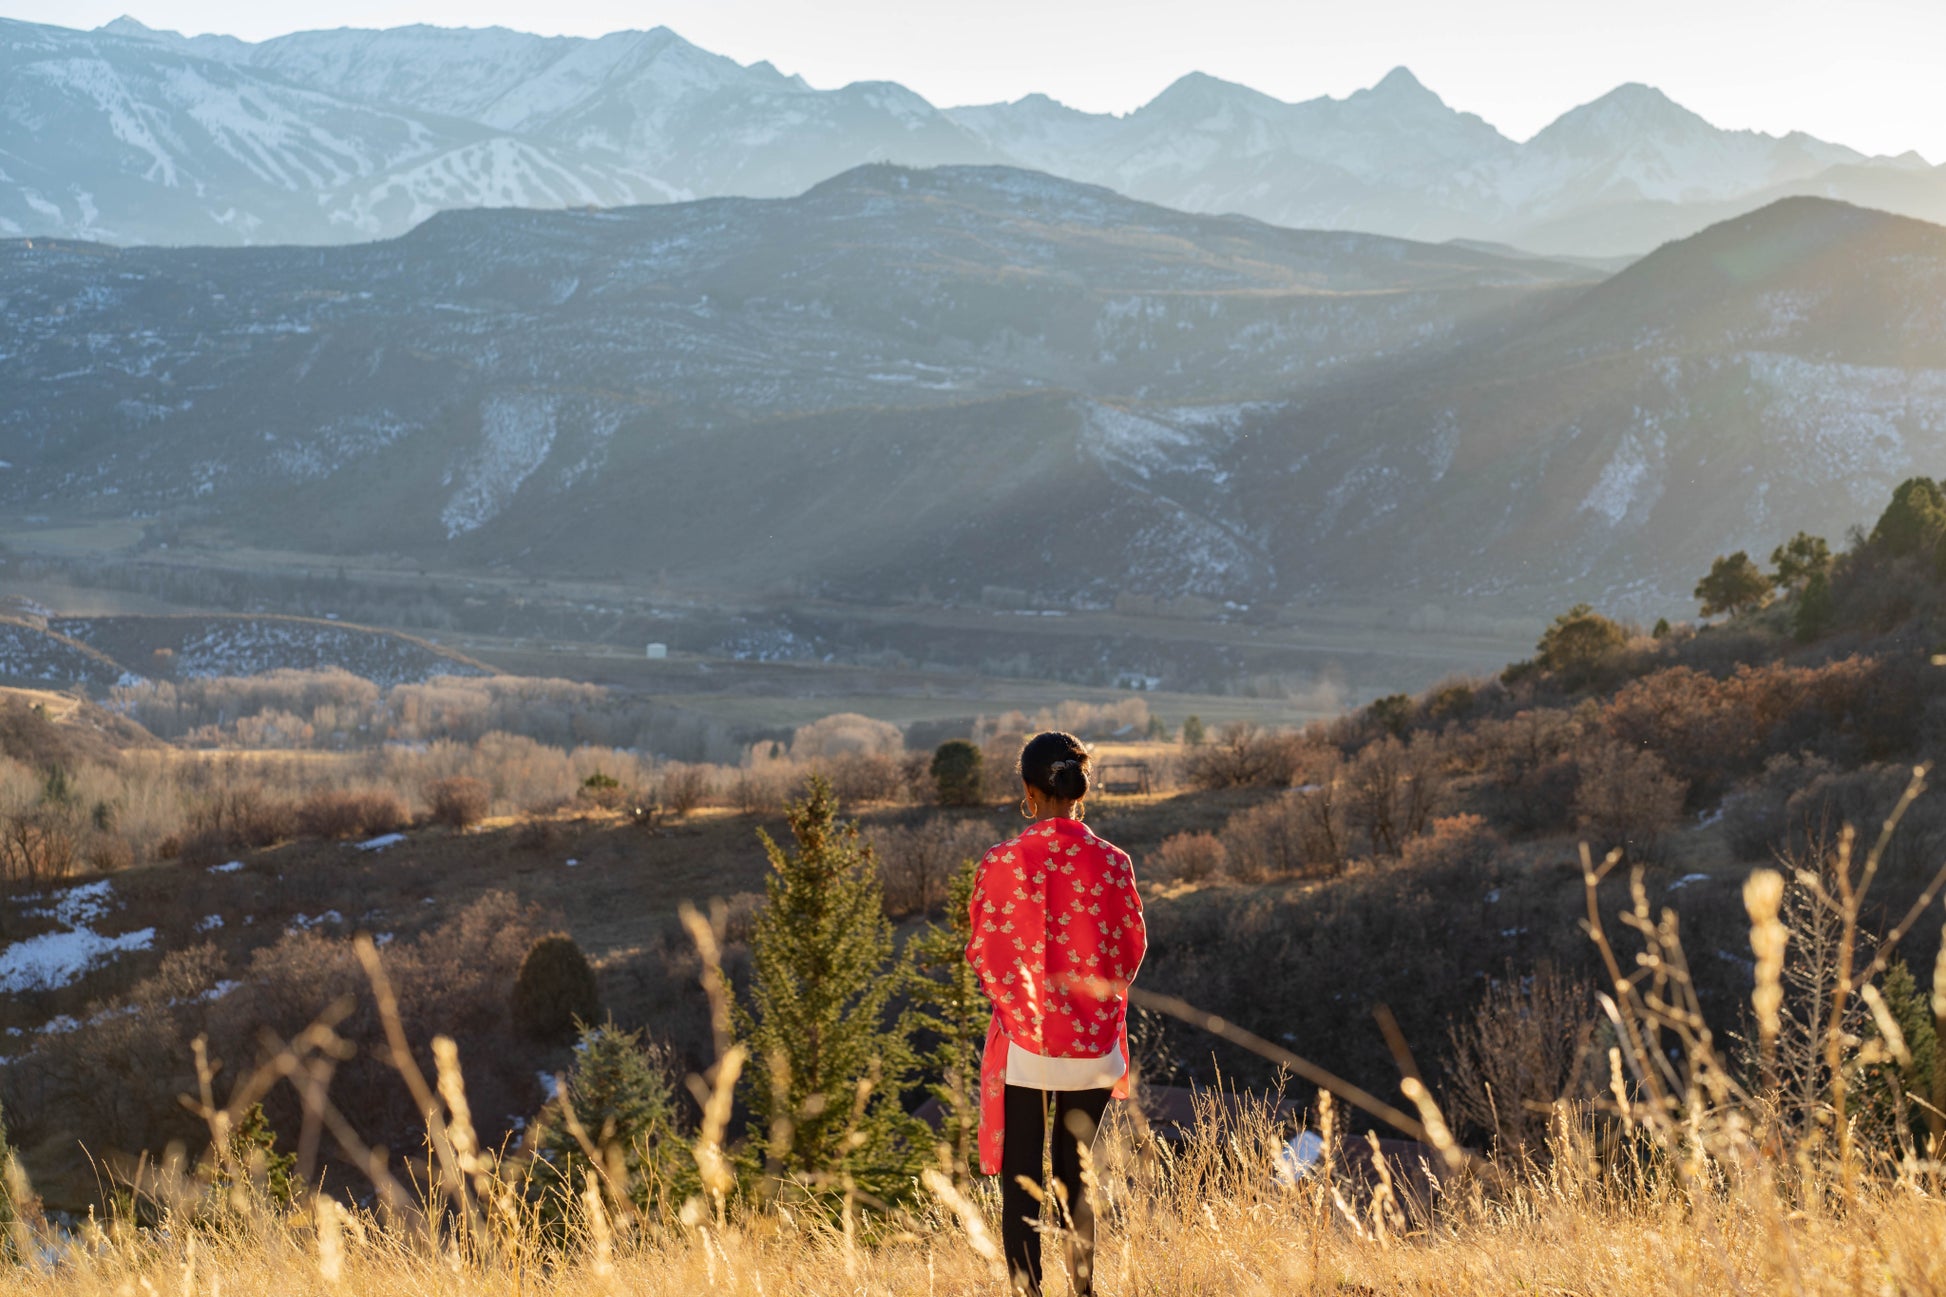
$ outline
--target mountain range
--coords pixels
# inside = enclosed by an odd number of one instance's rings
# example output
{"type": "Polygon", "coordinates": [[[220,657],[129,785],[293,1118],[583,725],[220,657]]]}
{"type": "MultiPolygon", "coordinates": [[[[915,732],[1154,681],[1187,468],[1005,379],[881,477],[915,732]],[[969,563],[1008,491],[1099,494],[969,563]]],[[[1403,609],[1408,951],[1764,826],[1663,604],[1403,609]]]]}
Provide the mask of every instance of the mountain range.
{"type": "Polygon", "coordinates": [[[1788,198],[1666,246],[1611,276],[1570,261],[1172,211],[1096,187],[1011,168],[868,165],[788,199],[712,199],[606,211],[446,211],[397,240],[341,247],[130,249],[40,238],[0,244],[0,508],[149,523],[151,544],[181,536],[302,551],[403,554],[429,565],[593,574],[656,570],[698,589],[974,599],[989,585],[1085,607],[1130,594],[1289,604],[1383,596],[1555,606],[1573,597],[1670,610],[1716,553],[1769,547],[1803,524],[1834,537],[1870,516],[1895,482],[1946,455],[1946,228],[1824,199],[1788,198]]]}
{"type": "Polygon", "coordinates": [[[1946,219],[1946,172],[1914,154],[1878,158],[1806,136],[1720,130],[1648,86],[1626,85],[1567,113],[1527,142],[1512,141],[1476,116],[1454,110],[1402,68],[1351,96],[1292,103],[1193,73],[1123,116],[1078,112],[1040,94],[1006,104],[941,109],[894,82],[862,82],[824,91],[763,63],[746,66],[698,48],[663,28],[585,39],[432,27],[304,32],[253,44],[226,37],[183,38],[124,18],[92,32],[0,20],[0,234],[49,235],[118,243],[333,243],[396,236],[439,210],[485,206],[614,206],[722,195],[788,197],[861,163],[1025,166],[1184,211],[1241,214],[1292,227],[1356,230],[1424,241],[1489,240],[1553,256],[1628,257],[1790,194],[1829,196],[1930,219],[1946,219]]]}

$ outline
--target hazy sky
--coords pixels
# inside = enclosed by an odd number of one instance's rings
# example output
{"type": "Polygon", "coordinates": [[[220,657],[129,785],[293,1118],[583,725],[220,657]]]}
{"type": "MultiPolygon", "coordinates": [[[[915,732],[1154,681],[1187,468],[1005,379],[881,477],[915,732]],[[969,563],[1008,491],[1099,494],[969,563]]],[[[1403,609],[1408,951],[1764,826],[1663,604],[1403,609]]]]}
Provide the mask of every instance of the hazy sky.
{"type": "Polygon", "coordinates": [[[1782,133],[1795,128],[1876,153],[1917,149],[1935,162],[1946,160],[1946,0],[1269,0],[960,0],[545,0],[0,0],[0,16],[90,28],[128,11],[150,26],[260,38],[300,29],[423,22],[448,26],[503,26],[552,34],[595,35],[623,28],[667,25],[694,43],[747,63],[764,58],[822,88],[860,79],[899,80],[941,106],[1009,99],[1038,90],[1087,110],[1127,111],[1188,70],[1201,70],[1287,99],[1346,94],[1404,63],[1455,107],[1478,113],[1510,136],[1524,139],[1566,109],[1626,81],[1648,81],[1719,125],[1782,133]]]}

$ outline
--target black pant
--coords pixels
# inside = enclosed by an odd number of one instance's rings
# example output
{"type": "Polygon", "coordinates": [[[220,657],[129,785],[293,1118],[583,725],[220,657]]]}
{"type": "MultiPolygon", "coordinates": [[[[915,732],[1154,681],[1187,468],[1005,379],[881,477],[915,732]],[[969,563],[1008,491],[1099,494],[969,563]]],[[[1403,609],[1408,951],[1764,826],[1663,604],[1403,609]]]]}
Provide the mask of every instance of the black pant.
{"type": "Polygon", "coordinates": [[[1007,1085],[1004,1100],[1005,1133],[1002,1164],[1002,1236],[1008,1270],[1016,1291],[1039,1295],[1043,1271],[1038,1227],[1043,1209],[1022,1182],[1023,1178],[1042,1190],[1056,1223],[1067,1228],[1067,1260],[1074,1293],[1081,1297],[1092,1293],[1096,1224],[1093,1206],[1082,1182],[1080,1149],[1092,1147],[1111,1093],[1109,1089],[1051,1092],[1007,1085]],[[1042,1177],[1042,1157],[1047,1135],[1047,1115],[1050,1098],[1054,1113],[1051,1167],[1057,1190],[1046,1190],[1042,1177]]]}

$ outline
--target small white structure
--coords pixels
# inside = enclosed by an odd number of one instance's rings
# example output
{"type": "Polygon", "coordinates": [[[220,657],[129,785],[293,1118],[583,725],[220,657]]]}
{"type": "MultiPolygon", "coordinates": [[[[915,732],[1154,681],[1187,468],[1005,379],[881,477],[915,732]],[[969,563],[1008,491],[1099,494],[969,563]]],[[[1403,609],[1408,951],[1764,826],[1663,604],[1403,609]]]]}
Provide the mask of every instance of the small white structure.
{"type": "Polygon", "coordinates": [[[662,660],[668,657],[668,648],[665,643],[651,642],[646,646],[646,655],[649,660],[662,660]]]}

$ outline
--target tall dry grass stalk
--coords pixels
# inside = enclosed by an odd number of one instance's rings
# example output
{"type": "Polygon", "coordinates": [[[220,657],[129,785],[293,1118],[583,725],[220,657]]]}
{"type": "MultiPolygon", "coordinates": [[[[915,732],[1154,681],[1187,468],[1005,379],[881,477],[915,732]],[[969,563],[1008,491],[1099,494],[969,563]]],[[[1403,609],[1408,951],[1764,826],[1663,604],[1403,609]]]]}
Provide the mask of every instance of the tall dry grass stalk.
{"type": "MultiPolygon", "coordinates": [[[[1777,1100],[1768,1052],[1754,1074],[1724,1057],[1700,1010],[1672,910],[1652,911],[1639,867],[1628,879],[1618,942],[1604,916],[1617,859],[1584,860],[1588,934],[1603,961],[1608,1096],[1550,1107],[1545,1154],[1484,1158],[1461,1147],[1399,1040],[1405,1110],[1223,1020],[1146,991],[1140,1001],[1262,1054],[1316,1085],[1321,1157],[1299,1174],[1284,1160],[1290,1131],[1276,1103],[1204,1095],[1200,1119],[1179,1143],[1164,1142],[1118,1109],[1088,1164],[1103,1236],[1094,1269],[1106,1293],[1432,1293],[1916,1293],[1946,1290],[1946,1204],[1941,1203],[1938,1134],[1925,1150],[1875,1147],[1858,1134],[1846,1087],[1864,1043],[1842,1032],[1846,1002],[1857,996],[1880,1026],[1879,1047],[1897,1055],[1903,1043],[1873,983],[1894,946],[1946,885],[1944,868],[1899,925],[1874,943],[1859,919],[1885,842],[1923,780],[1919,776],[1859,867],[1842,848],[1829,879],[1799,877],[1847,935],[1822,1049],[1833,1064],[1822,1114],[1800,1123],[1777,1100]],[[1355,1142],[1344,1130],[1347,1105],[1423,1143],[1422,1152],[1389,1159],[1372,1131],[1355,1142]]],[[[220,1103],[205,1064],[198,1102],[215,1150],[200,1168],[175,1155],[129,1179],[142,1207],[60,1230],[26,1210],[10,1234],[7,1291],[30,1297],[237,1293],[637,1295],[1003,1293],[993,1185],[965,1188],[936,1168],[923,1171],[904,1204],[835,1218],[750,1190],[726,1144],[734,1088],[744,1062],[717,957],[721,924],[690,908],[682,915],[699,949],[716,1034],[717,1062],[690,1083],[703,1117],[691,1152],[702,1192],[666,1216],[631,1208],[621,1160],[603,1157],[566,1111],[591,1155],[562,1203],[536,1196],[524,1160],[479,1148],[455,1045],[437,1042],[431,1082],[408,1051],[381,954],[366,941],[357,948],[386,1028],[388,1058],[426,1123],[422,1167],[409,1189],[382,1151],[363,1147],[329,1097],[329,1072],[347,1048],[334,1030],[348,1006],[335,1006],[220,1103]],[[247,1105],[288,1083],[306,1113],[305,1183],[317,1160],[312,1131],[371,1182],[358,1207],[318,1195],[279,1207],[254,1166],[217,1166],[247,1105]]],[[[1774,1047],[1788,946],[1780,926],[1785,880],[1761,870],[1744,890],[1757,969],[1751,1002],[1762,1052],[1774,1047]]],[[[1946,955],[1935,975],[1933,1012],[1946,1018],[1946,955]]]]}

